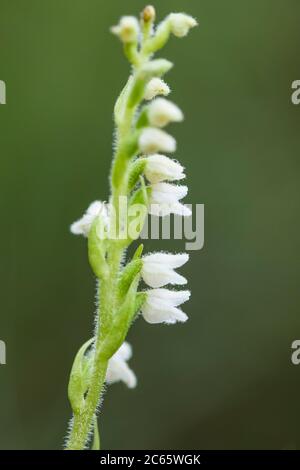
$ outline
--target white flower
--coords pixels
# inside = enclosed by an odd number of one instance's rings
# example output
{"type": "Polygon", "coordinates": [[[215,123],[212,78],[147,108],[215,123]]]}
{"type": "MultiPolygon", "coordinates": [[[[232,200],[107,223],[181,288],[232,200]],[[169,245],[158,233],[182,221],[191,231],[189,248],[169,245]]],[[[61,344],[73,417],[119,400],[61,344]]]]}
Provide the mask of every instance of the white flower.
{"type": "Polygon", "coordinates": [[[163,95],[166,96],[170,93],[170,89],[169,87],[162,79],[155,77],[150,80],[146,87],[144,97],[146,100],[150,100],[154,98],[159,95],[163,95]]]}
{"type": "Polygon", "coordinates": [[[155,289],[147,291],[147,298],[142,307],[141,313],[146,321],[153,324],[158,323],[174,324],[178,321],[181,322],[185,322],[188,318],[186,314],[182,310],[176,307],[188,300],[190,296],[190,291],[171,291],[167,289],[155,289]]]}
{"type": "Polygon", "coordinates": [[[160,216],[164,216],[172,214],[175,214],[183,216],[191,216],[191,210],[187,207],[180,203],[179,201],[186,196],[188,190],[187,186],[178,186],[162,182],[152,185],[151,197],[150,202],[149,213],[153,215],[160,216]]]}
{"type": "Polygon", "coordinates": [[[152,154],[159,151],[168,152],[174,152],[176,149],[176,140],[172,136],[161,130],[152,127],[148,127],[143,130],[139,138],[139,147],[141,152],[147,154],[152,154]]]}
{"type": "Polygon", "coordinates": [[[83,217],[77,221],[72,224],[70,228],[71,232],[76,235],[83,235],[86,237],[88,236],[90,229],[95,218],[99,216],[103,217],[104,224],[107,225],[108,223],[108,216],[107,209],[105,203],[99,201],[95,201],[91,203],[83,217]]]}
{"type": "Polygon", "coordinates": [[[148,113],[148,118],[151,126],[158,127],[164,127],[171,122],[179,122],[183,120],[183,114],[179,107],[170,101],[163,98],[157,98],[153,100],[149,106],[148,113]]]}
{"type": "Polygon", "coordinates": [[[131,43],[137,41],[139,35],[140,29],[138,21],[134,16],[123,16],[120,20],[119,24],[116,26],[111,27],[111,32],[116,35],[125,43],[131,43]]]}
{"type": "Polygon", "coordinates": [[[198,25],[197,21],[191,16],[183,13],[173,13],[169,15],[169,21],[171,26],[171,30],[174,35],[180,38],[181,38],[187,35],[190,29],[198,25]]]}
{"type": "Polygon", "coordinates": [[[133,388],[137,385],[137,380],[135,375],[126,362],[132,357],[132,350],[130,344],[126,342],[124,342],[115,354],[109,359],[108,366],[106,376],[106,382],[110,384],[120,381],[123,381],[129,388],[133,388]]]}
{"type": "Polygon", "coordinates": [[[150,287],[155,288],[163,287],[168,284],[173,284],[183,285],[187,283],[187,280],[182,276],[175,272],[175,269],[184,265],[189,260],[189,255],[185,253],[181,254],[159,253],[160,252],[147,255],[143,257],[142,278],[150,287]]]}
{"type": "Polygon", "coordinates": [[[150,183],[156,183],[161,182],[166,180],[171,181],[180,180],[185,178],[184,169],[179,163],[171,159],[166,156],[159,154],[155,154],[147,157],[146,162],[145,168],[144,172],[146,177],[150,183]]]}

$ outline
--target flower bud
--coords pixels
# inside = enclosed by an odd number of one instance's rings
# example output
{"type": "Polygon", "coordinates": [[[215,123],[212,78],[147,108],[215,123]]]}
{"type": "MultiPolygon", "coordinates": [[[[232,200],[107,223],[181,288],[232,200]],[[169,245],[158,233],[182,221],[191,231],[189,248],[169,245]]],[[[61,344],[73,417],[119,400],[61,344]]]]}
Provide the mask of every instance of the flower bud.
{"type": "Polygon", "coordinates": [[[171,30],[172,33],[176,36],[180,38],[181,38],[187,35],[190,29],[194,27],[198,24],[196,20],[191,16],[183,13],[173,13],[169,15],[169,19],[171,30]]]}
{"type": "Polygon", "coordinates": [[[147,5],[142,12],[141,17],[142,19],[145,23],[154,22],[156,14],[155,9],[152,5],[147,5]]]}
{"type": "Polygon", "coordinates": [[[139,138],[139,147],[141,152],[145,154],[152,154],[159,151],[168,152],[174,152],[176,149],[176,140],[172,136],[161,130],[152,127],[148,127],[143,130],[139,138]]]}
{"type": "Polygon", "coordinates": [[[179,122],[183,120],[183,114],[181,110],[173,103],[163,98],[157,98],[149,105],[148,116],[149,122],[151,126],[160,127],[164,127],[171,122],[179,122]]]}
{"type": "Polygon", "coordinates": [[[162,80],[156,77],[150,80],[146,87],[145,92],[144,98],[147,100],[151,100],[157,96],[160,95],[166,96],[170,93],[170,89],[168,85],[162,80]]]}
{"type": "Polygon", "coordinates": [[[158,183],[164,181],[171,181],[180,180],[185,178],[184,169],[179,163],[173,160],[166,156],[158,154],[154,154],[149,156],[150,157],[145,158],[145,165],[143,169],[146,177],[150,183],[158,183]]]}
{"type": "Polygon", "coordinates": [[[127,43],[133,43],[137,41],[138,39],[139,34],[140,30],[139,25],[137,18],[136,18],[132,16],[123,16],[120,20],[119,24],[111,28],[111,32],[116,35],[120,38],[122,42],[127,43]]]}

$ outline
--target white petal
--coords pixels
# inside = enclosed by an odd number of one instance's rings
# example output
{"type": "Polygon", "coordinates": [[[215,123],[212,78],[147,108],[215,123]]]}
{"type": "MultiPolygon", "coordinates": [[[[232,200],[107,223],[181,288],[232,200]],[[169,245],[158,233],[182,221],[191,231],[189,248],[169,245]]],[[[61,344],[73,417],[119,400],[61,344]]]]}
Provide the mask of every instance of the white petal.
{"type": "Polygon", "coordinates": [[[188,186],[178,186],[163,182],[161,183],[157,183],[152,186],[151,198],[151,202],[156,203],[171,203],[176,202],[180,200],[186,196],[188,192],[188,186]]]}
{"type": "Polygon", "coordinates": [[[127,361],[132,357],[132,349],[131,345],[127,342],[124,342],[119,349],[116,354],[124,360],[127,361]]]}
{"type": "Polygon", "coordinates": [[[143,130],[139,139],[139,146],[142,153],[148,154],[152,154],[159,151],[168,152],[174,152],[176,149],[176,142],[174,138],[170,135],[163,131],[159,129],[148,127],[143,130]]]}
{"type": "Polygon", "coordinates": [[[183,115],[182,111],[178,107],[178,106],[171,102],[163,98],[157,98],[149,105],[148,114],[149,121],[152,126],[158,127],[162,127],[166,126],[169,122],[179,122],[183,120],[183,115]]]}
{"type": "Polygon", "coordinates": [[[169,324],[173,324],[177,322],[185,322],[188,318],[186,314],[179,309],[175,307],[169,306],[164,307],[166,308],[156,308],[150,305],[146,302],[142,308],[142,314],[145,320],[149,323],[153,324],[164,323],[169,324]]]}
{"type": "Polygon", "coordinates": [[[137,382],[136,377],[132,370],[129,367],[126,361],[131,357],[131,346],[126,342],[121,345],[121,346],[117,352],[110,358],[108,365],[106,376],[106,382],[111,384],[119,381],[123,381],[129,388],[135,387],[137,382]]]}
{"type": "Polygon", "coordinates": [[[149,156],[146,161],[145,172],[147,179],[152,183],[157,183],[166,180],[172,181],[179,180],[185,178],[184,169],[179,163],[171,159],[164,155],[156,154],[149,156]]]}
{"type": "Polygon", "coordinates": [[[147,285],[153,288],[157,288],[162,287],[168,284],[176,285],[183,285],[187,283],[187,280],[182,276],[177,273],[172,269],[160,265],[155,263],[149,263],[143,266],[142,273],[143,280],[147,283],[147,285]]]}
{"type": "Polygon", "coordinates": [[[137,18],[136,18],[132,16],[123,16],[120,20],[119,24],[116,26],[111,27],[111,32],[116,35],[125,43],[135,42],[137,40],[139,33],[140,30],[139,25],[137,18]]]}
{"type": "Polygon", "coordinates": [[[167,304],[173,306],[177,306],[187,301],[190,297],[190,291],[174,291],[166,289],[153,289],[148,292],[147,300],[153,304],[157,305],[161,304],[163,305],[167,304]]]}
{"type": "Polygon", "coordinates": [[[86,237],[88,236],[91,226],[96,217],[100,216],[103,217],[103,220],[106,227],[108,224],[108,214],[105,203],[98,201],[93,201],[90,205],[86,211],[82,218],[73,223],[70,228],[71,232],[76,235],[83,235],[86,237]]]}
{"type": "Polygon", "coordinates": [[[191,28],[197,26],[197,21],[192,17],[183,13],[173,13],[169,15],[169,19],[171,26],[171,30],[174,35],[180,38],[186,36],[191,28]]]}
{"type": "Polygon", "coordinates": [[[105,207],[103,202],[97,200],[97,201],[92,202],[88,208],[86,212],[88,214],[94,216],[98,216],[103,209],[105,207]]]}
{"type": "Polygon", "coordinates": [[[184,265],[189,259],[189,255],[186,253],[177,254],[158,252],[156,253],[152,253],[143,257],[143,260],[149,262],[154,263],[158,263],[169,266],[170,267],[174,269],[178,268],[184,265]]]}
{"type": "Polygon", "coordinates": [[[88,214],[85,214],[82,218],[72,224],[70,228],[71,232],[76,235],[83,235],[87,237],[93,221],[94,217],[88,214]]]}
{"type": "Polygon", "coordinates": [[[158,95],[162,95],[166,96],[170,93],[170,89],[168,85],[162,80],[159,78],[155,77],[150,80],[151,81],[147,84],[144,97],[146,100],[150,100],[157,96],[158,95]]]}
{"type": "Polygon", "coordinates": [[[175,203],[171,205],[170,209],[170,213],[185,217],[188,217],[192,215],[192,211],[186,206],[180,203],[175,203]]]}
{"type": "Polygon", "coordinates": [[[115,358],[114,360],[110,359],[108,367],[106,377],[106,382],[110,384],[115,383],[119,381],[123,381],[129,388],[134,388],[137,382],[136,377],[132,370],[129,367],[126,362],[116,362],[115,358]]]}

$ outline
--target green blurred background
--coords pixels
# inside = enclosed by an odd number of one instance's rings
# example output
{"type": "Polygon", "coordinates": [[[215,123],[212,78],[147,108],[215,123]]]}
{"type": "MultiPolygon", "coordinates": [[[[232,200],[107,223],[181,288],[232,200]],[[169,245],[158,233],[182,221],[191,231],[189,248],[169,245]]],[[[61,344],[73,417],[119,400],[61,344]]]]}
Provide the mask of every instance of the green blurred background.
{"type": "MultiPolygon", "coordinates": [[[[170,327],[146,324],[141,318],[128,335],[134,349],[131,365],[138,377],[139,385],[133,392],[120,383],[108,389],[101,415],[102,445],[107,449],[269,448],[300,449],[300,369],[290,363],[291,342],[300,337],[299,290],[299,137],[300,108],[291,104],[291,82],[299,77],[300,4],[298,0],[218,0],[167,0],[156,4],[159,20],[171,11],[186,11],[198,18],[200,27],[183,40],[172,39],[160,55],[176,62],[167,80],[173,90],[172,99],[184,109],[187,118],[183,124],[172,128],[180,145],[176,156],[187,168],[189,191],[188,203],[205,203],[205,248],[192,254],[190,263],[185,270],[193,295],[185,310],[191,318],[186,324],[170,327]]],[[[91,335],[94,307],[94,281],[88,265],[84,240],[70,235],[69,226],[95,198],[107,199],[113,125],[112,110],[117,95],[128,76],[129,69],[118,41],[108,31],[122,14],[137,14],[145,4],[141,1],[59,0],[0,0],[0,78],[7,84],[7,105],[0,106],[1,158],[1,254],[0,273],[1,297],[0,338],[7,343],[7,365],[0,367],[0,449],[61,448],[70,412],[66,391],[69,371],[76,349],[91,335]]],[[[184,242],[148,241],[145,249],[184,249],[184,242]]]]}

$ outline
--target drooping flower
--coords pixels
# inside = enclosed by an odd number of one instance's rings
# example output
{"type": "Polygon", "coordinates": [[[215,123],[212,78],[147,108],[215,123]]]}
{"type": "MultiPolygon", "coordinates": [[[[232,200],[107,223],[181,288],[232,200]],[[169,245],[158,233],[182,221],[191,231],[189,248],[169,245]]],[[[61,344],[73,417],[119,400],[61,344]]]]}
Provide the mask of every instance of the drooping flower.
{"type": "Polygon", "coordinates": [[[158,252],[147,255],[143,257],[142,278],[151,288],[159,288],[169,284],[176,285],[183,285],[187,283],[187,280],[182,276],[176,273],[175,269],[184,265],[189,260],[189,255],[184,253],[180,254],[162,253],[158,252]]]}
{"type": "Polygon", "coordinates": [[[151,127],[146,127],[142,132],[139,138],[139,147],[141,152],[145,154],[152,154],[160,151],[165,152],[174,152],[176,149],[176,140],[170,135],[162,130],[151,127]]]}
{"type": "Polygon", "coordinates": [[[183,216],[189,216],[192,214],[190,209],[184,205],[178,202],[187,195],[188,190],[187,186],[178,186],[163,182],[159,183],[151,185],[151,193],[149,211],[150,214],[158,216],[166,216],[171,214],[175,214],[183,216]]]}
{"type": "Polygon", "coordinates": [[[151,100],[157,96],[160,95],[166,96],[170,93],[170,89],[168,85],[161,79],[156,77],[153,77],[149,82],[146,87],[144,97],[147,100],[151,100]]]}
{"type": "Polygon", "coordinates": [[[116,35],[125,43],[131,43],[137,41],[140,31],[140,29],[138,21],[136,17],[132,16],[123,16],[120,20],[118,25],[111,27],[111,32],[116,35]]]}
{"type": "Polygon", "coordinates": [[[141,312],[145,320],[149,323],[155,324],[160,323],[173,324],[177,322],[184,322],[188,319],[187,315],[178,308],[179,305],[185,302],[190,298],[190,291],[173,291],[166,289],[154,289],[148,291],[146,300],[142,307],[141,312]]]}
{"type": "Polygon", "coordinates": [[[180,180],[185,178],[184,169],[179,163],[173,160],[166,156],[159,154],[155,154],[147,157],[146,161],[145,170],[144,169],[145,175],[149,182],[153,184],[158,183],[164,181],[171,181],[180,180]]]}
{"type": "Polygon", "coordinates": [[[96,217],[101,216],[105,225],[109,224],[108,223],[108,214],[105,202],[99,201],[93,201],[90,205],[85,213],[82,218],[73,223],[70,228],[71,232],[76,235],[83,235],[87,237],[91,228],[92,224],[96,217]]]}
{"type": "Polygon", "coordinates": [[[131,358],[132,354],[132,348],[128,342],[124,342],[115,354],[109,359],[108,366],[106,374],[106,382],[110,384],[120,381],[123,381],[129,388],[133,388],[137,385],[137,380],[135,375],[133,371],[128,367],[127,361],[131,358]]]}
{"type": "Polygon", "coordinates": [[[191,16],[183,13],[171,13],[169,16],[169,21],[171,26],[171,30],[174,35],[180,38],[181,38],[187,35],[190,29],[194,27],[198,24],[196,20],[191,16]]]}
{"type": "Polygon", "coordinates": [[[179,122],[183,120],[183,114],[179,107],[170,101],[163,98],[157,98],[153,100],[149,106],[148,113],[148,118],[151,126],[158,127],[164,127],[171,122],[179,122]]]}

